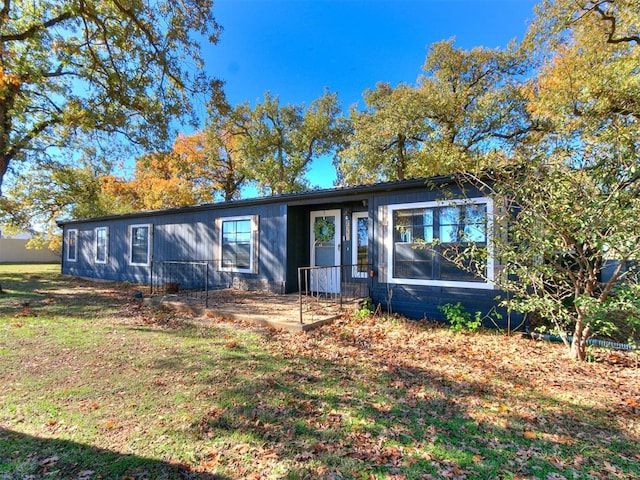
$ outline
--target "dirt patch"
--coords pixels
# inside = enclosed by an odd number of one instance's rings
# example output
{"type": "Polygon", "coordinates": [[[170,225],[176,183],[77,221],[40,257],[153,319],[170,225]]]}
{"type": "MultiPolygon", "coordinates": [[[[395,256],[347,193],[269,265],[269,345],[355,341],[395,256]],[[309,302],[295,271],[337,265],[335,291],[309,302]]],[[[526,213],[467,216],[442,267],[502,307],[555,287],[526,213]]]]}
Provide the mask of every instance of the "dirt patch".
{"type": "Polygon", "coordinates": [[[301,323],[300,314],[300,297],[296,294],[280,294],[232,289],[224,289],[209,293],[208,306],[205,307],[205,300],[203,296],[179,295],[166,295],[154,299],[177,310],[192,314],[213,318],[220,317],[230,320],[252,322],[263,326],[294,331],[307,330],[326,323],[341,315],[345,310],[352,307],[346,304],[341,307],[339,303],[308,297],[303,297],[302,311],[303,315],[301,323]]]}

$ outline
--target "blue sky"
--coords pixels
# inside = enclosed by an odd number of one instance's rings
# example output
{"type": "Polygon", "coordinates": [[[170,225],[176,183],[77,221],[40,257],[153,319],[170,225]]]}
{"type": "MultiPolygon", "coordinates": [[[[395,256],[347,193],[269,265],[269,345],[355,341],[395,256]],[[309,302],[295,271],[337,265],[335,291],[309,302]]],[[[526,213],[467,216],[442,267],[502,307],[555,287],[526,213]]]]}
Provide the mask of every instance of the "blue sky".
{"type": "MultiPolygon", "coordinates": [[[[214,0],[215,17],[224,29],[218,44],[205,48],[206,71],[226,82],[225,91],[232,104],[261,101],[266,90],[279,97],[282,104],[309,103],[322,95],[325,89],[336,93],[344,110],[354,103],[362,104],[362,92],[382,81],[395,85],[401,82],[414,83],[420,73],[430,44],[441,40],[456,37],[456,46],[469,49],[475,46],[504,47],[513,39],[522,39],[537,2],[530,0],[214,0]]],[[[309,176],[312,184],[325,188],[332,186],[335,177],[329,158],[315,161],[309,176]]]]}

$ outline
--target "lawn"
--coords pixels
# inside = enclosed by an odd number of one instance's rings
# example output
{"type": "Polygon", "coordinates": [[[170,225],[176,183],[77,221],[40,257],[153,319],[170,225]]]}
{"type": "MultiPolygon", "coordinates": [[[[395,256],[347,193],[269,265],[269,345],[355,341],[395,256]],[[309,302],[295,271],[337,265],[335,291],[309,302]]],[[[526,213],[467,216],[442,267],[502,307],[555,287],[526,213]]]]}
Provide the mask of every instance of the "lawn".
{"type": "Polygon", "coordinates": [[[0,295],[0,479],[122,479],[375,479],[490,478],[589,479],[640,478],[640,371],[636,354],[593,349],[591,363],[568,363],[562,346],[488,332],[470,335],[456,334],[432,323],[379,318],[348,318],[304,335],[264,330],[216,319],[193,318],[164,309],[144,307],[135,296],[136,286],[112,283],[95,283],[59,276],[59,266],[0,266],[0,283],[6,293],[0,295]]]}

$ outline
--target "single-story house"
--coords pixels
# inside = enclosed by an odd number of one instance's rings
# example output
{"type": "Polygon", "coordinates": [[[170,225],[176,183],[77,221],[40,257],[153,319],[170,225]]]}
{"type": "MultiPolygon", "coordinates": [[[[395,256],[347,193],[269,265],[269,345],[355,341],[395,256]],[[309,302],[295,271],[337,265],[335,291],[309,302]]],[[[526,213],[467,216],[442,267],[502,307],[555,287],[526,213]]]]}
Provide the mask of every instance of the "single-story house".
{"type": "Polygon", "coordinates": [[[59,222],[64,236],[62,274],[144,284],[151,284],[160,273],[159,266],[165,262],[204,262],[211,266],[206,282],[215,285],[233,276],[233,284],[247,289],[266,290],[278,293],[291,293],[299,290],[299,268],[311,266],[343,266],[337,278],[313,288],[334,291],[344,280],[367,282],[371,299],[388,311],[414,318],[443,319],[439,305],[461,302],[470,312],[488,312],[494,307],[499,294],[493,281],[498,269],[492,238],[494,201],[469,185],[463,189],[450,177],[429,178],[351,187],[326,189],[194,206],[59,222]],[[461,236],[488,249],[484,278],[476,277],[423,245],[429,241],[441,246],[461,241],[461,236]]]}

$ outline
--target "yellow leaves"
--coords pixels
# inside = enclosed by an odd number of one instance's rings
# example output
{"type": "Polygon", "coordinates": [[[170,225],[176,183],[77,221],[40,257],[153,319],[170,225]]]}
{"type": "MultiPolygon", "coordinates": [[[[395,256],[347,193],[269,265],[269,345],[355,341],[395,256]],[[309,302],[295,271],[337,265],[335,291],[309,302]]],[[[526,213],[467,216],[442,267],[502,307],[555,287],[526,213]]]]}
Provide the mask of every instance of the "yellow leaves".
{"type": "Polygon", "coordinates": [[[226,348],[230,349],[234,349],[239,347],[239,343],[237,339],[229,336],[227,336],[225,340],[225,344],[226,348]]]}
{"type": "Polygon", "coordinates": [[[111,430],[115,428],[116,427],[116,423],[113,421],[108,421],[102,424],[102,428],[105,430],[111,430]]]}
{"type": "Polygon", "coordinates": [[[179,134],[173,145],[173,152],[183,157],[188,161],[192,163],[199,161],[201,162],[204,156],[204,151],[203,151],[205,140],[205,132],[200,131],[190,135],[179,134]]]}
{"type": "Polygon", "coordinates": [[[19,89],[23,82],[22,81],[19,75],[12,73],[7,73],[4,68],[2,64],[0,64],[0,100],[5,100],[9,97],[13,97],[19,89]]]}

